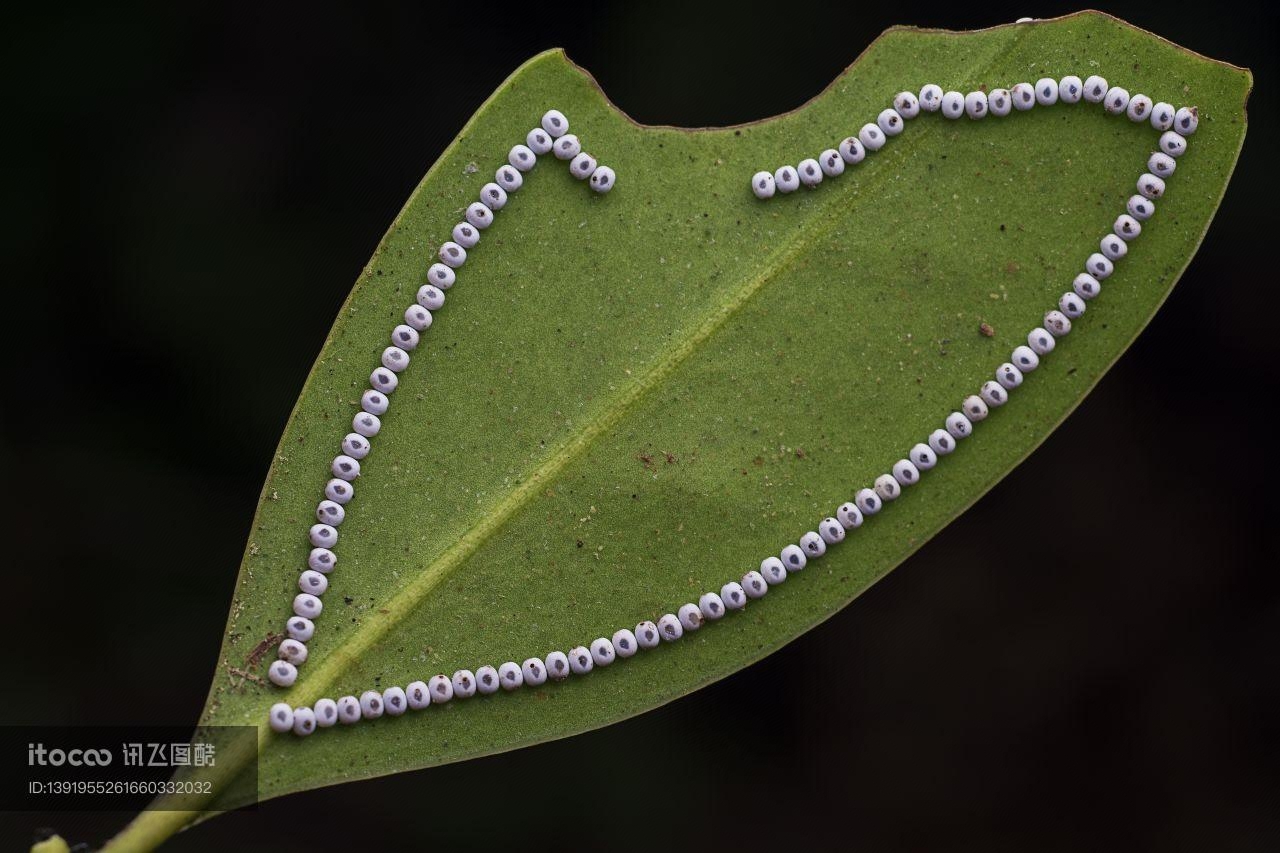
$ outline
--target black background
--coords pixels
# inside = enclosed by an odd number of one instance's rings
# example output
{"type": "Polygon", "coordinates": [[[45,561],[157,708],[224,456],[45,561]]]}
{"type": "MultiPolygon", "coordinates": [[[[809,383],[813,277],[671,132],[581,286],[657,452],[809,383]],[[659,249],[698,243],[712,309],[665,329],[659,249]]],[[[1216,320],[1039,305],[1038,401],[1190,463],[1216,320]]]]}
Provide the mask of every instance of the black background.
{"type": "MultiPolygon", "coordinates": [[[[2,463],[6,723],[179,723],[196,719],[207,688],[241,551],[270,456],[303,379],[346,292],[409,191],[487,94],[534,51],[561,44],[639,122],[718,126],[793,109],[823,87],[889,24],[971,28],[1072,11],[1059,3],[899,4],[892,11],[860,4],[527,4],[503,12],[478,2],[409,7],[205,4],[76,10],[52,3],[4,13],[4,249],[2,463]]],[[[1107,10],[1199,52],[1254,69],[1249,136],[1232,186],[1202,249],[1158,318],[1076,414],[992,493],[854,605],[763,663],[668,707],[603,731],[495,758],[290,797],[209,822],[171,841],[172,851],[448,848],[762,849],[799,842],[877,850],[1274,850],[1280,848],[1280,680],[1274,511],[1277,298],[1274,271],[1277,17],[1259,5],[1120,3],[1107,10]]],[[[102,842],[125,815],[0,815],[0,845],[21,849],[35,826],[51,822],[73,841],[102,842]]]]}

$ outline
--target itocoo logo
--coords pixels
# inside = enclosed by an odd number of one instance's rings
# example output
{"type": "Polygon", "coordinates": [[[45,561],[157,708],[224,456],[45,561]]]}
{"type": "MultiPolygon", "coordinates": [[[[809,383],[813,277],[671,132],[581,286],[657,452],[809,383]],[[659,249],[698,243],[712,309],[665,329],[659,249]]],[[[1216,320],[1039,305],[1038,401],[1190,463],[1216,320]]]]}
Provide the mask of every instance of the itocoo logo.
{"type": "Polygon", "coordinates": [[[46,749],[43,743],[28,743],[29,766],[108,766],[112,761],[112,754],[110,750],[102,749],[46,749]]]}

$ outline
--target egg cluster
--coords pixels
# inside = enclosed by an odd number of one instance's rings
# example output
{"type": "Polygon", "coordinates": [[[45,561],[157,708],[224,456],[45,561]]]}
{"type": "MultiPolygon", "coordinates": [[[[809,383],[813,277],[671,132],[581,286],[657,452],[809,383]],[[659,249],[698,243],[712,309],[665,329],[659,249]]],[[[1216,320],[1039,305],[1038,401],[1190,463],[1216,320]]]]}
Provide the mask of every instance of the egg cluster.
{"type": "MultiPolygon", "coordinates": [[[[967,115],[974,119],[1063,102],[1101,102],[1107,111],[1150,123],[1162,136],[1124,209],[1057,303],[1002,365],[928,436],[809,531],[752,570],[656,619],[594,639],[590,644],[527,659],[432,676],[428,680],[332,699],[323,697],[307,708],[277,702],[267,713],[272,730],[309,736],[318,727],[348,724],[488,694],[568,679],[682,638],[762,597],[816,560],[917,483],[1014,392],[1086,312],[1086,302],[1099,296],[1105,281],[1151,215],[1200,120],[1195,108],[1176,109],[1140,94],[1134,96],[1096,76],[1083,81],[1071,76],[965,95],[929,84],[918,93],[901,92],[877,120],[820,157],[753,176],[752,189],[760,199],[832,178],[901,131],[905,122],[925,111],[940,111],[947,119],[967,115]]],[[[543,131],[530,132],[529,145],[512,148],[510,163],[517,169],[531,169],[535,155],[552,149],[581,178],[588,170],[593,180],[604,168],[583,157],[577,140],[566,135],[567,122],[554,110],[543,119],[543,131]]],[[[281,644],[282,663],[306,654],[302,644],[311,633],[310,613],[295,603],[298,619],[289,623],[293,640],[281,644]]],[[[358,474],[358,459],[349,452],[334,461],[335,482],[350,498],[346,464],[358,474]]],[[[443,274],[435,265],[427,276],[443,288],[453,283],[453,267],[442,247],[443,274]]],[[[390,347],[395,358],[383,364],[394,390],[394,366],[408,363],[407,350],[390,347]]],[[[320,593],[334,557],[324,546],[316,545],[325,566],[303,575],[318,573],[320,593]]],[[[361,442],[376,431],[376,416],[385,410],[385,399],[364,414],[375,416],[372,432],[358,430],[347,439],[361,442]]],[[[330,495],[320,508],[322,527],[331,502],[339,511],[328,518],[341,520],[341,501],[330,495]]],[[[419,296],[423,311],[440,306],[419,296]]],[[[484,199],[493,183],[481,192],[488,211],[500,209],[484,199]]],[[[383,393],[375,370],[372,395],[383,393]]],[[[291,684],[297,672],[290,667],[283,681],[291,684]]],[[[601,179],[609,189],[614,176],[608,171],[601,179]]],[[[336,539],[336,522],[323,534],[336,539]]],[[[304,590],[301,600],[321,594],[304,590]]],[[[454,244],[465,259],[464,245],[454,244]]]]}
{"type": "MultiPolygon", "coordinates": [[[[361,462],[371,451],[371,440],[380,433],[390,396],[400,384],[398,375],[410,365],[410,354],[433,323],[433,313],[445,305],[445,292],[457,282],[457,270],[465,264],[468,252],[480,242],[480,233],[491,225],[495,215],[523,184],[523,174],[535,168],[538,156],[552,152],[560,160],[568,160],[570,173],[603,195],[613,189],[616,173],[583,150],[578,136],[568,133],[569,123],[563,113],[554,109],[545,113],[539,126],[529,131],[524,144],[516,144],[509,152],[508,163],[497,170],[493,181],[480,188],[479,200],[467,206],[463,220],[452,228],[452,239],[439,247],[438,260],[427,270],[426,281],[417,291],[416,302],[405,310],[403,323],[392,328],[389,346],[381,353],[380,364],[370,376],[370,388],[362,393],[361,410],[352,419],[352,430],[340,443],[341,453],[330,462],[331,478],[324,487],[324,497],[315,508],[316,521],[307,534],[312,547],[292,605],[294,615],[285,624],[286,638],[277,647],[277,658],[267,669],[269,681],[280,687],[292,686],[308,656],[307,644],[315,634],[315,621],[323,611],[322,597],[329,588],[329,576],[338,563],[334,550],[339,538],[339,529],[346,517],[346,507],[355,495],[354,481],[360,476],[361,462]]],[[[323,709],[317,707],[317,719],[324,720],[323,709]]]]}
{"type": "Polygon", "coordinates": [[[1165,102],[1156,103],[1144,94],[1130,95],[1127,90],[1118,86],[1111,87],[1104,78],[1094,75],[1083,81],[1078,76],[1070,75],[1057,80],[1043,77],[1034,84],[1024,82],[1007,89],[999,88],[989,91],[945,91],[937,84],[927,84],[916,94],[905,90],[894,97],[893,106],[880,112],[875,121],[865,124],[855,136],[846,137],[836,148],[824,150],[818,157],[803,160],[796,166],[784,165],[772,172],[760,170],[751,177],[751,189],[759,199],[768,199],[779,193],[791,193],[801,186],[816,187],[826,178],[837,177],[903,131],[905,124],[923,112],[940,112],[945,118],[954,120],[966,115],[974,121],[989,116],[1004,117],[1015,111],[1027,111],[1037,106],[1047,107],[1059,103],[1074,104],[1083,101],[1102,104],[1107,113],[1126,115],[1133,122],[1149,122],[1161,135],[1158,142],[1159,151],[1171,157],[1180,156],[1186,145],[1186,137],[1196,132],[1199,118],[1197,108],[1191,107],[1176,108],[1165,102]]]}

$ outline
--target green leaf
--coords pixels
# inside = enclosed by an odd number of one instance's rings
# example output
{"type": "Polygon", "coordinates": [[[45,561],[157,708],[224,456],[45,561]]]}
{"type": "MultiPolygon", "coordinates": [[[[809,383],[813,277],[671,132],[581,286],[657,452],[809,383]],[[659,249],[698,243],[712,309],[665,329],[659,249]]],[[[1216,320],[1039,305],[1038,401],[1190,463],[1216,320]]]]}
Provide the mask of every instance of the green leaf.
{"type": "MultiPolygon", "coordinates": [[[[263,725],[267,707],[282,699],[298,704],[566,648],[671,610],[758,565],[888,468],[981,384],[1057,300],[1132,193],[1158,134],[1092,105],[1060,106],[976,122],[921,115],[883,149],[820,188],[760,203],[748,191],[750,174],[830,148],[886,107],[895,93],[933,81],[964,91],[1048,76],[1100,74],[1136,93],[1200,107],[1201,122],[1158,210],[1089,311],[1025,385],[917,487],[769,597],[683,640],[582,678],[296,737],[260,732],[260,793],[263,798],[508,750],[606,725],[665,703],[762,658],[850,602],[992,487],[1072,410],[1146,324],[1194,253],[1222,196],[1244,138],[1249,72],[1203,58],[1103,14],[1092,13],[971,33],[890,29],[823,93],[793,113],[738,128],[693,130],[638,126],[610,104],[591,78],[555,50],[529,60],[491,97],[427,174],[356,283],[306,384],[271,467],[238,580],[204,723],[263,725]],[[341,531],[338,565],[300,682],[286,693],[235,674],[261,675],[288,612],[308,547],[304,537],[334,454],[392,326],[411,302],[437,247],[508,151],[550,106],[562,108],[588,149],[619,173],[616,191],[599,197],[546,157],[477,246],[394,395],[341,531]]],[[[146,849],[198,815],[149,812],[116,840],[121,849],[146,849]]]]}

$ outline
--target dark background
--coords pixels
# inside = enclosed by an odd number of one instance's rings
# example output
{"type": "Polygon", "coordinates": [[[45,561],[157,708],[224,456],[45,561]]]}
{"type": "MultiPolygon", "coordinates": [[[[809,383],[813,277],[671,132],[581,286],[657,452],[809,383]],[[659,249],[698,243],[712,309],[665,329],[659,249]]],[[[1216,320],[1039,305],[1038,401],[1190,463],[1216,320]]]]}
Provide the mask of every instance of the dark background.
{"type": "MultiPolygon", "coordinates": [[[[609,729],[500,757],[290,797],[213,821],[171,841],[172,851],[449,848],[762,849],[801,842],[875,850],[1278,850],[1280,597],[1274,529],[1276,346],[1276,16],[1271,10],[1167,2],[1112,5],[1107,10],[1199,52],[1254,69],[1249,135],[1234,182],[1202,249],[1159,317],[1077,413],[990,495],[851,607],[763,663],[673,705],[609,729]]],[[[483,3],[372,8],[271,4],[73,10],[55,3],[4,12],[4,197],[3,367],[10,381],[1,416],[6,723],[179,723],[196,719],[213,666],[233,579],[268,460],[308,369],[344,296],[409,191],[486,95],[535,50],[562,44],[637,121],[686,125],[740,123],[796,107],[824,87],[885,27],[897,23],[965,29],[1072,11],[1062,3],[900,4],[892,11],[836,2],[808,12],[796,4],[688,4],[527,4],[502,14],[483,3]]],[[[73,841],[101,842],[125,815],[0,815],[0,845],[21,850],[35,825],[55,824],[73,841]]]]}

